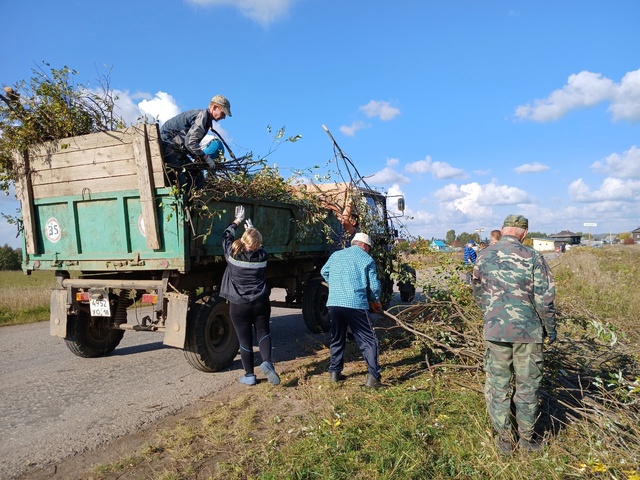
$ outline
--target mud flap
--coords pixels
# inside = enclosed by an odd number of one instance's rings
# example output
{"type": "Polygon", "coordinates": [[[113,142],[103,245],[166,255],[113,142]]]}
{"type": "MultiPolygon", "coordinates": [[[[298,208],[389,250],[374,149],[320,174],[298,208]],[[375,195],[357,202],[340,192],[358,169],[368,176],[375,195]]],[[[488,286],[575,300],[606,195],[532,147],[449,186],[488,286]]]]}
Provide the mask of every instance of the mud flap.
{"type": "Polygon", "coordinates": [[[163,343],[166,345],[182,349],[185,347],[187,328],[187,315],[189,303],[189,296],[182,294],[172,292],[164,293],[164,297],[167,302],[167,313],[165,323],[166,328],[163,343]]]}
{"type": "Polygon", "coordinates": [[[50,335],[62,338],[67,337],[67,326],[68,306],[67,308],[68,293],[66,289],[51,289],[50,308],[50,335]]]}

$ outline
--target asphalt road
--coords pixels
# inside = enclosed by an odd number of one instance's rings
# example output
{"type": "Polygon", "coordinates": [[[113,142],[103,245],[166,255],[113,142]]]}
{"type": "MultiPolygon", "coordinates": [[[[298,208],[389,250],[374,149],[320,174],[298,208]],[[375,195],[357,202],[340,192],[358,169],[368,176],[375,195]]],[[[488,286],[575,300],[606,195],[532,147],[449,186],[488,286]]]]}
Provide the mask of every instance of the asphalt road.
{"type": "MultiPolygon", "coordinates": [[[[7,479],[23,475],[27,470],[53,464],[68,456],[102,446],[116,438],[133,432],[202,398],[220,391],[233,384],[243,373],[238,355],[228,370],[215,373],[199,372],[189,365],[181,350],[163,346],[161,333],[126,332],[120,346],[107,358],[85,359],[73,355],[62,339],[50,336],[48,322],[35,324],[0,328],[0,478],[7,479]]],[[[281,371],[286,367],[286,362],[307,354],[309,349],[322,345],[324,334],[311,334],[305,327],[300,310],[272,308],[272,331],[274,359],[281,371]]]]}

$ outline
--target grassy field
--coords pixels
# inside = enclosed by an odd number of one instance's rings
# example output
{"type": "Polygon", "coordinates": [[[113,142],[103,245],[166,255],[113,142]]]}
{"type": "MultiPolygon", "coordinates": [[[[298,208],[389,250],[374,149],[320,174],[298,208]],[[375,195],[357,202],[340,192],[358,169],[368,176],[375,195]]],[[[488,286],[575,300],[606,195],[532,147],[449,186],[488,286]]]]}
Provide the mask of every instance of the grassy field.
{"type": "MultiPolygon", "coordinates": [[[[575,249],[552,263],[557,280],[560,338],[548,352],[539,431],[547,443],[543,452],[502,457],[495,449],[482,393],[483,375],[480,366],[448,364],[446,354],[440,368],[430,369],[424,359],[434,356],[434,347],[386,321],[378,326],[385,388],[374,392],[362,388],[366,371],[356,346],[348,344],[346,382],[336,387],[327,380],[328,350],[321,349],[284,374],[282,386],[276,389],[265,384],[249,389],[238,389],[236,397],[213,403],[211,408],[157,435],[129,457],[94,467],[90,475],[97,479],[187,479],[194,478],[235,479],[423,479],[427,478],[570,479],[575,478],[640,480],[640,372],[637,343],[640,322],[638,318],[640,249],[597,249],[575,249]]],[[[467,347],[482,350],[481,341],[467,347]]],[[[433,270],[442,274],[441,265],[433,270]]]]}
{"type": "Polygon", "coordinates": [[[0,326],[14,325],[49,320],[50,289],[56,282],[52,271],[34,272],[28,276],[21,271],[2,271],[0,275],[0,326]]]}
{"type": "MultiPolygon", "coordinates": [[[[237,385],[223,398],[211,398],[210,407],[163,430],[131,449],[130,454],[93,467],[76,478],[111,479],[442,479],[595,479],[640,480],[640,360],[638,343],[640,328],[640,249],[635,247],[577,248],[550,262],[557,280],[558,340],[547,352],[538,431],[547,444],[542,452],[527,454],[517,451],[510,457],[501,456],[494,445],[482,391],[484,376],[479,363],[472,360],[483,351],[481,338],[450,334],[437,336],[437,346],[383,318],[377,325],[385,387],[375,392],[362,387],[367,370],[354,343],[347,344],[347,380],[338,386],[328,382],[328,350],[320,346],[282,375],[282,384],[275,389],[266,383],[250,388],[237,385]],[[447,353],[447,342],[453,338],[456,347],[474,353],[466,363],[447,353]]],[[[439,274],[439,285],[452,285],[461,278],[454,261],[429,257],[429,265],[420,265],[426,281],[439,274]]],[[[448,320],[430,317],[413,326],[435,336],[427,323],[448,320]]],[[[476,326],[482,321],[474,316],[473,305],[458,305],[476,326]]],[[[462,299],[466,294],[464,285],[456,284],[462,299]]]]}

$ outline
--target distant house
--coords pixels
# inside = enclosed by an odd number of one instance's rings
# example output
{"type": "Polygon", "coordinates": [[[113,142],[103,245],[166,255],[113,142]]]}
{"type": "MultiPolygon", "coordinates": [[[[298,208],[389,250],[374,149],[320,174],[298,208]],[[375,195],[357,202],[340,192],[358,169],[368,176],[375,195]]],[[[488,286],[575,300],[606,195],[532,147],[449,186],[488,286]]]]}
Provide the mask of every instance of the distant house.
{"type": "Polygon", "coordinates": [[[614,235],[611,234],[607,235],[603,238],[603,242],[606,244],[612,244],[620,242],[617,236],[618,235],[614,235]]]}
{"type": "Polygon", "coordinates": [[[639,227],[634,230],[631,231],[632,237],[635,243],[640,243],[640,227],[639,227]]]}
{"type": "Polygon", "coordinates": [[[431,242],[430,247],[432,250],[443,251],[448,251],[448,246],[443,241],[439,240],[435,240],[431,242]]]}
{"type": "Polygon", "coordinates": [[[557,242],[556,245],[560,245],[564,242],[568,245],[580,245],[582,236],[578,234],[574,233],[570,231],[562,231],[555,234],[549,235],[549,238],[557,242]]]}
{"type": "Polygon", "coordinates": [[[556,251],[556,240],[549,238],[533,238],[533,247],[536,251],[543,252],[556,251]]]}

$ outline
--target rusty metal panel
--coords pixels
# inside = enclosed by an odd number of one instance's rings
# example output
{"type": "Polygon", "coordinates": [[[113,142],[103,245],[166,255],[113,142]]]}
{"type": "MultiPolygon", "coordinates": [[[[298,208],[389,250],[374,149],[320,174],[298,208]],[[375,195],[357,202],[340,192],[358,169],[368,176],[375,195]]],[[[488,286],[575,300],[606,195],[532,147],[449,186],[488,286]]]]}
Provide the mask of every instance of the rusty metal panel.
{"type": "Polygon", "coordinates": [[[163,342],[166,345],[182,349],[185,345],[187,328],[187,315],[189,303],[189,295],[170,292],[163,295],[167,303],[165,326],[166,327],[163,342]]]}
{"type": "Polygon", "coordinates": [[[65,338],[67,334],[67,314],[68,310],[67,305],[68,294],[67,289],[51,289],[50,308],[50,335],[65,338]]]}

